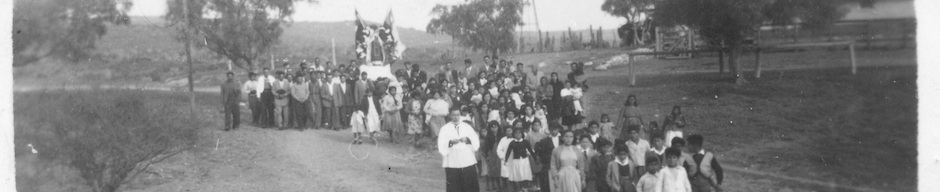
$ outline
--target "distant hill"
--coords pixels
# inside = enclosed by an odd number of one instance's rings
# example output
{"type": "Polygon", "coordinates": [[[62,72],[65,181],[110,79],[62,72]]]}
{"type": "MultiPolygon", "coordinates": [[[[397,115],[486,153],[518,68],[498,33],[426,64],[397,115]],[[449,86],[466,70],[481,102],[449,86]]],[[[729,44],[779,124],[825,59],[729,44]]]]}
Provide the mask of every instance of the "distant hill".
{"type": "MultiPolygon", "coordinates": [[[[98,44],[98,51],[107,52],[116,51],[120,52],[132,50],[147,52],[164,52],[174,50],[181,50],[182,45],[172,39],[176,29],[170,23],[158,17],[143,17],[137,16],[131,18],[131,26],[110,26],[106,34],[98,44]]],[[[353,45],[355,26],[351,20],[344,22],[295,22],[288,25],[280,38],[281,43],[275,48],[275,52],[292,52],[296,51],[311,52],[329,52],[331,38],[336,40],[337,54],[346,51],[351,51],[353,45]]],[[[399,34],[407,47],[412,48],[447,47],[451,46],[451,37],[444,35],[434,35],[411,28],[399,28],[399,34]]]]}

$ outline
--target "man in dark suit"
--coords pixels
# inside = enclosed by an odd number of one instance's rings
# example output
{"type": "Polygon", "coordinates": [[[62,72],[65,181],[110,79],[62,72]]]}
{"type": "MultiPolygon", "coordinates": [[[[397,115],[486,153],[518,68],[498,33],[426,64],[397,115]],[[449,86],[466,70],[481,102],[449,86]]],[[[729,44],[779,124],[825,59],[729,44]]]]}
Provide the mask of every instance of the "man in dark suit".
{"type": "Polygon", "coordinates": [[[321,118],[323,111],[322,109],[323,105],[322,99],[321,97],[323,93],[323,88],[325,84],[321,77],[320,79],[320,74],[311,70],[308,70],[310,75],[309,90],[310,98],[309,96],[310,104],[310,115],[309,124],[311,128],[317,129],[321,128],[322,124],[321,118]]]}
{"type": "Polygon", "coordinates": [[[342,78],[342,82],[345,86],[344,93],[344,106],[341,110],[342,115],[340,120],[345,129],[350,126],[350,120],[352,113],[358,106],[357,104],[358,98],[355,98],[355,93],[356,76],[352,75],[353,71],[348,71],[344,74],[349,74],[342,78]]]}
{"type": "Polygon", "coordinates": [[[535,175],[535,180],[539,183],[540,191],[545,192],[550,191],[549,174],[548,176],[553,150],[560,144],[560,140],[559,131],[561,130],[562,126],[556,122],[550,122],[549,125],[550,135],[536,143],[534,148],[535,156],[539,159],[542,166],[542,171],[535,175]]]}
{"type": "Polygon", "coordinates": [[[356,81],[355,82],[355,86],[353,98],[357,101],[353,104],[357,106],[361,105],[360,101],[364,98],[367,90],[371,90],[375,93],[375,85],[367,78],[368,76],[367,72],[361,72],[361,77],[356,81]]]}
{"type": "Polygon", "coordinates": [[[456,83],[458,78],[458,71],[453,68],[452,67],[452,63],[448,62],[447,62],[437,76],[438,76],[439,80],[439,81],[446,80],[453,83],[456,83]]]}
{"type": "Polygon", "coordinates": [[[423,83],[427,82],[427,76],[426,72],[420,70],[420,68],[418,64],[413,64],[412,67],[411,74],[410,78],[413,86],[414,87],[420,86],[423,83]]]}
{"type": "Polygon", "coordinates": [[[469,59],[465,59],[464,61],[465,67],[462,72],[463,72],[467,79],[472,79],[472,78],[477,76],[479,72],[480,70],[481,72],[481,67],[477,67],[473,66],[472,61],[469,59]]]}
{"type": "Polygon", "coordinates": [[[410,66],[413,65],[409,62],[405,62],[404,64],[404,68],[400,69],[399,69],[395,72],[395,76],[398,77],[405,77],[405,81],[406,79],[409,83],[410,82],[412,81],[411,76],[411,71],[412,67],[410,66]]]}
{"type": "MultiPolygon", "coordinates": [[[[332,90],[330,94],[333,103],[332,112],[329,125],[334,130],[338,130],[343,127],[342,118],[343,120],[343,108],[347,105],[344,86],[346,86],[340,77],[332,77],[329,85],[332,90]]],[[[334,75],[338,75],[341,73],[334,70],[334,75]]]]}

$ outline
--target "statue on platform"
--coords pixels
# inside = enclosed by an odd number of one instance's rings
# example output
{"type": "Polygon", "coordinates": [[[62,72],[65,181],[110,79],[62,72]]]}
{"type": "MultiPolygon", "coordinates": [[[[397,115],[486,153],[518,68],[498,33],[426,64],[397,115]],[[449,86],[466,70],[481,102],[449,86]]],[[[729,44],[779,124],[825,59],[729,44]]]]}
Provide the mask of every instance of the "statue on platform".
{"type": "Polygon", "coordinates": [[[382,65],[390,64],[401,58],[405,48],[404,44],[400,41],[391,11],[389,13],[383,25],[367,25],[365,21],[361,19],[356,10],[356,22],[357,28],[356,37],[356,50],[358,59],[364,60],[363,64],[382,65]]]}
{"type": "Polygon", "coordinates": [[[391,71],[390,65],[402,58],[402,54],[405,50],[405,46],[401,41],[394,25],[394,18],[390,10],[385,21],[382,25],[368,25],[360,16],[356,10],[356,24],[357,28],[355,36],[356,53],[357,59],[363,64],[359,66],[360,71],[368,73],[370,80],[388,79],[389,81],[398,82],[391,71]]]}

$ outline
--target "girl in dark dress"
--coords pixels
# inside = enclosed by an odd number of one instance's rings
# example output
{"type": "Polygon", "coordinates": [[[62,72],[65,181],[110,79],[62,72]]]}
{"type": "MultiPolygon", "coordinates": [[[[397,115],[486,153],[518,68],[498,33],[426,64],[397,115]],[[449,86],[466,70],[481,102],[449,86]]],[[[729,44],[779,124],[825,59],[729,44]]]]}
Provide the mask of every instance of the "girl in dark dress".
{"type": "Polygon", "coordinates": [[[501,130],[498,122],[494,121],[490,121],[485,129],[488,131],[485,135],[485,139],[481,143],[480,150],[484,150],[484,159],[485,167],[487,168],[486,175],[487,190],[492,190],[497,188],[499,183],[501,163],[495,149],[499,138],[503,138],[502,130],[501,130]]]}
{"type": "Polygon", "coordinates": [[[507,167],[509,170],[509,175],[508,179],[511,183],[511,191],[519,191],[525,183],[532,181],[532,172],[529,159],[534,153],[533,149],[529,141],[524,140],[524,129],[513,129],[513,139],[510,143],[505,155],[506,159],[504,163],[508,164],[507,167]]]}
{"type": "Polygon", "coordinates": [[[560,114],[561,107],[564,102],[561,95],[561,90],[565,87],[563,82],[559,78],[556,72],[551,73],[550,85],[552,86],[553,92],[551,96],[551,100],[550,104],[546,104],[549,110],[548,116],[550,121],[554,121],[561,117],[561,112],[560,114]]]}

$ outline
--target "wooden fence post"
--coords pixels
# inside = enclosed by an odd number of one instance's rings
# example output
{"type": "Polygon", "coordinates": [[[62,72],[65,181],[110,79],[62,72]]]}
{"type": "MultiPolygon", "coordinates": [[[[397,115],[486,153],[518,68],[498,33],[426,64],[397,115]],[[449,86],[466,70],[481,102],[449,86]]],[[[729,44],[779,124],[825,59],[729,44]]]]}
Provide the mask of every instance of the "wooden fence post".
{"type": "MultiPolygon", "coordinates": [[[[655,31],[654,29],[656,35],[655,36],[655,52],[659,52],[663,51],[662,44],[662,34],[660,34],[660,29],[659,27],[655,27],[655,31]]],[[[659,58],[657,57],[659,56],[655,55],[653,56],[659,58]]]]}
{"type": "Polygon", "coordinates": [[[757,49],[755,52],[756,72],[755,77],[759,79],[761,77],[762,65],[760,55],[761,57],[761,48],[757,48],[757,49]]]}
{"type": "Polygon", "coordinates": [[[871,48],[871,44],[873,39],[871,30],[872,20],[870,19],[868,20],[866,20],[865,25],[866,26],[865,33],[866,46],[865,47],[866,50],[870,50],[871,48]]]}
{"type": "Polygon", "coordinates": [[[637,69],[633,66],[635,65],[634,62],[633,55],[631,54],[629,55],[628,56],[629,69],[630,77],[630,85],[631,87],[636,85],[636,75],[635,70],[637,69]]]}
{"type": "Polygon", "coordinates": [[[762,50],[761,49],[760,44],[761,32],[759,28],[756,34],[755,44],[757,48],[756,47],[755,56],[756,71],[755,78],[759,78],[761,77],[761,73],[762,67],[760,58],[762,50]]]}
{"type": "Polygon", "coordinates": [[[718,50],[718,60],[719,70],[719,74],[723,74],[724,72],[724,50],[720,48],[718,50]]]}
{"type": "Polygon", "coordinates": [[[855,49],[854,42],[853,43],[849,43],[849,47],[851,66],[851,71],[854,76],[857,72],[857,69],[855,49]]]}

